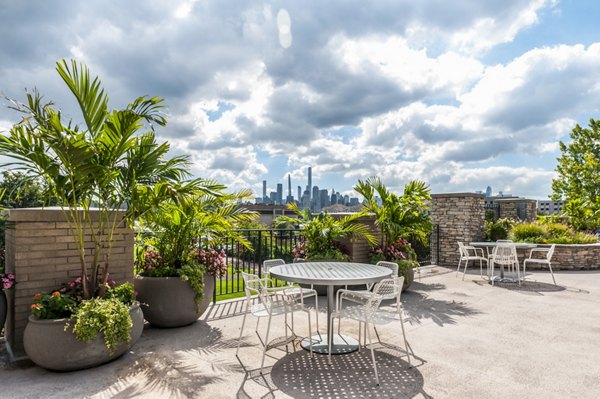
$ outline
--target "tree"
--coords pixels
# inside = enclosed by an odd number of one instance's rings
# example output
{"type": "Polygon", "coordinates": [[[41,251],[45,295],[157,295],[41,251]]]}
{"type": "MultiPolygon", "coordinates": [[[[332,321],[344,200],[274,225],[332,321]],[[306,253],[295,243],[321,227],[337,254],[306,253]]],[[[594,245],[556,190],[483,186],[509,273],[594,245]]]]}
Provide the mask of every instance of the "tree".
{"type": "Polygon", "coordinates": [[[92,79],[86,65],[63,60],[57,63],[56,70],[76,99],[84,122],[81,126],[63,118],[61,111],[56,109],[52,103],[43,103],[39,92],[26,92],[27,102],[23,104],[13,100],[11,108],[22,114],[22,120],[11,128],[8,135],[0,135],[0,154],[13,160],[3,164],[23,172],[23,176],[31,181],[41,179],[46,187],[46,199],[57,198],[76,243],[79,255],[84,299],[103,296],[109,276],[110,257],[115,233],[123,222],[130,224],[138,217],[167,199],[178,200],[194,189],[211,190],[201,179],[187,180],[189,163],[185,157],[164,158],[170,148],[167,143],[157,143],[153,125],[163,126],[167,123],[162,113],[163,99],[155,97],[140,96],[121,110],[109,110],[107,97],[97,76],[92,79]],[[85,247],[85,235],[91,235],[94,245],[90,255],[85,247]],[[93,213],[97,214],[97,220],[93,220],[93,213]]]}
{"type": "Polygon", "coordinates": [[[600,227],[600,122],[590,118],[589,128],[583,128],[577,124],[570,133],[571,143],[567,144],[561,141],[560,146],[561,156],[557,159],[558,163],[556,168],[557,176],[552,182],[553,193],[551,197],[554,201],[565,200],[563,210],[571,223],[576,229],[595,228],[600,227]]]}
{"type": "Polygon", "coordinates": [[[412,181],[405,185],[403,195],[393,193],[376,177],[372,177],[364,181],[359,180],[354,189],[364,197],[364,210],[375,215],[375,224],[381,228],[383,246],[387,247],[392,245],[401,238],[415,238],[423,242],[427,239],[427,234],[432,231],[432,225],[428,210],[430,198],[430,193],[426,183],[419,181],[412,181]],[[378,202],[377,196],[381,200],[381,206],[378,202]]]}

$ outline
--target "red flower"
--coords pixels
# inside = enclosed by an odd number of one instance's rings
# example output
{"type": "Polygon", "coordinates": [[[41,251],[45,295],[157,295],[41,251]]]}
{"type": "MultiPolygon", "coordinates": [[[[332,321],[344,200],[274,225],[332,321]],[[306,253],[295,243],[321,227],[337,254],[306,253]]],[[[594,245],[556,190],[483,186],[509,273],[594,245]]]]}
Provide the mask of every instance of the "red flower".
{"type": "Polygon", "coordinates": [[[60,292],[56,291],[55,291],[50,294],[54,297],[56,297],[60,296],[60,292]]]}
{"type": "Polygon", "coordinates": [[[39,299],[43,296],[39,293],[36,293],[34,296],[34,299],[39,299]]]}

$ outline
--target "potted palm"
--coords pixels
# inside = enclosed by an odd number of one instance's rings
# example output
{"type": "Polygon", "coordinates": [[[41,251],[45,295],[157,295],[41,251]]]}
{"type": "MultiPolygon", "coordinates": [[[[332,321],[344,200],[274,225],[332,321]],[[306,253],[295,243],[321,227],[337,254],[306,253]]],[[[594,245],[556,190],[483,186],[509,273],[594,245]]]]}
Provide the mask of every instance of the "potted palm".
{"type": "Polygon", "coordinates": [[[364,197],[364,210],[374,215],[376,225],[380,228],[382,240],[381,244],[375,247],[372,253],[372,262],[380,260],[393,261],[399,263],[399,272],[405,276],[404,290],[414,281],[414,268],[419,266],[415,253],[406,239],[410,238],[424,242],[427,238],[433,227],[429,213],[430,190],[424,182],[414,180],[405,185],[403,195],[397,195],[389,190],[378,177],[372,177],[364,181],[359,180],[354,189],[364,197]]]}
{"type": "Polygon", "coordinates": [[[40,180],[44,183],[46,199],[56,199],[64,216],[77,250],[80,266],[80,274],[75,291],[57,289],[49,293],[36,294],[32,307],[33,313],[25,330],[24,341],[25,350],[32,360],[40,366],[57,370],[70,370],[89,367],[106,362],[125,352],[141,334],[143,322],[141,310],[128,293],[133,293],[131,287],[109,283],[112,246],[120,227],[133,224],[134,219],[168,198],[176,198],[203,183],[198,180],[180,183],[188,175],[186,158],[164,159],[170,146],[156,142],[153,125],[165,126],[166,121],[162,114],[162,98],[141,96],[120,110],[109,110],[107,97],[98,78],[91,78],[87,67],[74,61],[57,62],[56,70],[77,101],[84,122],[81,126],[68,119],[50,103],[43,103],[39,92],[27,93],[27,102],[23,104],[12,100],[12,108],[23,114],[23,119],[9,130],[9,134],[0,136],[0,154],[13,160],[3,165],[23,171],[25,179],[40,180]]]}
{"type": "Polygon", "coordinates": [[[224,249],[218,248],[224,238],[230,238],[249,248],[249,243],[235,230],[235,224],[255,219],[257,214],[237,205],[251,194],[248,190],[230,194],[224,192],[224,186],[213,183],[210,187],[212,191],[192,195],[184,201],[163,203],[159,208],[146,214],[140,227],[141,244],[138,248],[137,275],[134,282],[140,301],[143,305],[145,318],[151,325],[159,327],[180,327],[194,323],[208,307],[214,288],[215,277],[221,277],[228,273],[224,249]]]}

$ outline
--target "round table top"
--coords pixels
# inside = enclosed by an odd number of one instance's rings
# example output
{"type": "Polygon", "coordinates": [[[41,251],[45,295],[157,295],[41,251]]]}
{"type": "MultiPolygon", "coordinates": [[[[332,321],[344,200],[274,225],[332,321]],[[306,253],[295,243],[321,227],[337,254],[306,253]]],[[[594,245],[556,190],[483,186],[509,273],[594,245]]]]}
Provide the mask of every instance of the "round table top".
{"type": "Polygon", "coordinates": [[[281,280],[299,283],[321,285],[347,285],[364,284],[377,282],[391,275],[391,270],[385,267],[368,264],[348,262],[331,262],[324,261],[320,262],[305,262],[288,264],[272,267],[269,273],[274,277],[281,280]]]}
{"type": "MultiPolygon", "coordinates": [[[[517,248],[533,248],[537,247],[537,244],[530,243],[516,242],[502,242],[499,244],[511,244],[515,246],[517,248]]],[[[490,247],[497,246],[498,242],[491,241],[489,242],[470,242],[469,245],[472,246],[486,246],[490,247]]]]}

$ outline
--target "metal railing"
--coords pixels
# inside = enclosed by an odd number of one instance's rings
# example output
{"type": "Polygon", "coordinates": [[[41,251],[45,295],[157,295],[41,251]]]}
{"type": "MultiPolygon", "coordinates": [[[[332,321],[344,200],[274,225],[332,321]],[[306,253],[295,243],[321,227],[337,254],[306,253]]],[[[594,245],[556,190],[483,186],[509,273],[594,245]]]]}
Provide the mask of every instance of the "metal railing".
{"type": "MultiPolygon", "coordinates": [[[[262,276],[262,261],[269,259],[280,258],[288,262],[292,262],[294,257],[292,253],[293,248],[302,238],[301,231],[292,229],[257,229],[253,230],[238,230],[241,235],[251,243],[253,250],[247,250],[243,245],[228,239],[223,246],[227,255],[228,272],[227,276],[215,280],[215,288],[213,296],[213,302],[220,296],[241,293],[245,290],[240,272],[244,271],[262,276]]],[[[408,240],[417,254],[417,259],[420,265],[426,265],[431,263],[433,251],[438,251],[437,258],[439,260],[439,248],[433,248],[432,243],[439,243],[439,226],[435,225],[432,232],[425,243],[408,240]],[[433,235],[436,239],[432,240],[433,235]]]]}

